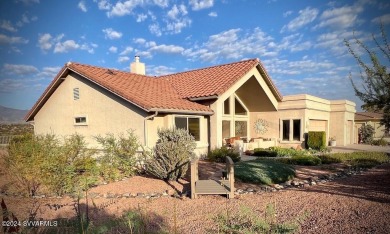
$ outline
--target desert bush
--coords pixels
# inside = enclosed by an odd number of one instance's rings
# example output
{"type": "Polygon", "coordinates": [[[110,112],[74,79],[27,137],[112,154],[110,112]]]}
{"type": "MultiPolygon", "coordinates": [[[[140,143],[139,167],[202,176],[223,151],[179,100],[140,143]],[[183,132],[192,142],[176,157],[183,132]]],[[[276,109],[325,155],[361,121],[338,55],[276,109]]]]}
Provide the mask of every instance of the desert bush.
{"type": "Polygon", "coordinates": [[[267,233],[271,234],[278,233],[294,233],[300,229],[301,222],[303,222],[306,217],[306,214],[303,215],[290,221],[282,222],[278,222],[276,219],[277,215],[274,206],[271,204],[267,204],[265,211],[264,218],[263,218],[247,207],[240,207],[240,212],[229,213],[227,210],[226,214],[222,213],[219,214],[213,219],[216,224],[216,230],[211,230],[212,232],[225,233],[246,233],[250,234],[261,233],[267,233]]]}
{"type": "Polygon", "coordinates": [[[8,153],[3,154],[5,165],[10,176],[16,180],[16,186],[24,189],[29,196],[34,196],[39,188],[44,182],[46,175],[43,170],[45,161],[47,156],[55,156],[56,150],[58,147],[58,142],[53,135],[35,136],[29,134],[15,137],[10,141],[8,148],[8,153]]]}
{"type": "Polygon", "coordinates": [[[279,154],[275,151],[269,150],[271,149],[255,148],[253,154],[254,156],[265,157],[277,157],[278,155],[279,154]]]}
{"type": "Polygon", "coordinates": [[[277,157],[283,157],[288,156],[292,157],[293,156],[298,156],[308,155],[312,154],[310,153],[311,151],[302,150],[298,150],[291,148],[274,147],[270,147],[269,149],[277,153],[277,157]]]}
{"type": "Polygon", "coordinates": [[[155,147],[151,152],[144,151],[145,153],[146,170],[148,173],[164,180],[177,180],[185,175],[188,168],[188,162],[195,157],[194,150],[196,146],[195,140],[193,136],[183,129],[158,129],[158,136],[159,138],[155,147]]]}
{"type": "Polygon", "coordinates": [[[373,142],[373,137],[375,132],[374,127],[369,124],[368,124],[361,126],[359,129],[359,133],[361,137],[362,142],[366,144],[371,144],[372,140],[373,142]]]}
{"type": "Polygon", "coordinates": [[[308,147],[313,149],[320,150],[326,147],[326,133],[323,131],[317,131],[319,132],[313,131],[309,131],[308,134],[308,138],[307,145],[308,147]]]}
{"type": "Polygon", "coordinates": [[[372,141],[372,145],[381,146],[387,146],[389,144],[385,139],[381,138],[382,139],[374,140],[372,141]]]}
{"type": "Polygon", "coordinates": [[[44,183],[50,190],[58,195],[75,192],[82,188],[88,187],[96,183],[99,172],[96,161],[92,156],[95,152],[93,150],[89,150],[83,136],[75,134],[64,139],[64,144],[53,146],[50,153],[45,158],[42,169],[46,176],[44,179],[44,183]]]}
{"type": "Polygon", "coordinates": [[[35,136],[31,135],[23,135],[12,139],[8,147],[8,154],[3,155],[10,176],[16,180],[15,186],[23,188],[29,196],[34,196],[41,186],[45,186],[49,192],[59,195],[66,193],[77,191],[81,179],[88,186],[96,182],[97,170],[96,162],[92,157],[93,152],[88,150],[83,139],[80,135],[73,135],[65,139],[63,143],[58,140],[55,135],[39,135],[35,136]]]}
{"type": "Polygon", "coordinates": [[[216,148],[212,150],[208,153],[207,158],[209,161],[222,163],[226,162],[226,156],[228,156],[233,160],[231,161],[236,162],[240,161],[240,154],[232,148],[228,148],[224,146],[220,148],[216,148]]]}
{"type": "Polygon", "coordinates": [[[122,134],[116,137],[114,134],[106,134],[106,136],[96,136],[95,138],[100,145],[101,145],[103,149],[101,157],[99,157],[99,161],[101,164],[101,171],[104,178],[109,180],[113,180],[118,179],[123,176],[133,176],[136,172],[137,157],[136,155],[139,145],[138,139],[133,130],[128,130],[126,136],[122,134]]]}

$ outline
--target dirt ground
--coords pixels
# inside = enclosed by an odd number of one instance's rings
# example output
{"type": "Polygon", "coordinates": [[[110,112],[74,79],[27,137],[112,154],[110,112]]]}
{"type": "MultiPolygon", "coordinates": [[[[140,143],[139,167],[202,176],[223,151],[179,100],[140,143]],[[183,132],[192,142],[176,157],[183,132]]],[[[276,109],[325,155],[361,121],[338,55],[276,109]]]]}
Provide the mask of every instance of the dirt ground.
{"type": "MultiPolygon", "coordinates": [[[[212,218],[219,214],[225,214],[228,210],[231,215],[237,212],[243,207],[248,207],[258,215],[263,217],[266,205],[272,203],[276,208],[278,221],[292,220],[307,213],[307,217],[302,223],[300,233],[387,233],[390,228],[390,164],[385,164],[353,176],[314,186],[282,190],[277,192],[269,193],[240,195],[233,199],[229,200],[222,196],[207,195],[194,200],[188,198],[182,199],[167,197],[162,197],[153,199],[139,198],[96,198],[88,200],[89,213],[93,222],[98,223],[119,217],[125,212],[131,210],[140,210],[147,218],[147,224],[157,231],[165,231],[172,233],[175,228],[181,233],[216,233],[216,225],[212,218]]],[[[36,218],[44,220],[75,217],[74,199],[67,197],[59,199],[55,198],[28,199],[9,196],[3,196],[8,208],[12,212],[21,220],[26,220],[31,213],[36,213],[36,218]]],[[[181,191],[187,189],[188,182],[184,180],[179,183],[168,184],[160,180],[137,176],[126,180],[99,186],[89,191],[96,193],[135,193],[158,192],[169,190],[181,191]]],[[[223,165],[202,162],[199,167],[203,171],[199,172],[203,178],[218,177],[223,165]]],[[[298,176],[304,178],[330,172],[325,167],[298,167],[298,176]]],[[[246,184],[237,183],[241,188],[245,188],[246,184]]],[[[84,209],[86,204],[84,199],[82,203],[84,209]]]]}

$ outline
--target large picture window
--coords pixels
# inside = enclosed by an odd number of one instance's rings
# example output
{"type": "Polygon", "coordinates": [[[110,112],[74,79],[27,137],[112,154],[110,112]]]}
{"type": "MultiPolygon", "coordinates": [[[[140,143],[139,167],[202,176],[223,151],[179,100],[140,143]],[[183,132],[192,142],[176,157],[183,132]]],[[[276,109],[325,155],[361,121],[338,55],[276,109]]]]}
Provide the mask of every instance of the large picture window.
{"type": "Polygon", "coordinates": [[[200,141],[200,120],[199,118],[189,117],[175,117],[175,124],[176,128],[179,128],[187,130],[195,139],[196,141],[200,141]]]}
{"type": "Polygon", "coordinates": [[[290,120],[283,120],[282,123],[283,123],[282,126],[282,134],[283,134],[282,138],[284,141],[288,141],[289,140],[290,128],[290,120]]]}
{"type": "Polygon", "coordinates": [[[293,140],[299,141],[301,138],[301,120],[299,119],[295,120],[293,120],[293,140]]]}

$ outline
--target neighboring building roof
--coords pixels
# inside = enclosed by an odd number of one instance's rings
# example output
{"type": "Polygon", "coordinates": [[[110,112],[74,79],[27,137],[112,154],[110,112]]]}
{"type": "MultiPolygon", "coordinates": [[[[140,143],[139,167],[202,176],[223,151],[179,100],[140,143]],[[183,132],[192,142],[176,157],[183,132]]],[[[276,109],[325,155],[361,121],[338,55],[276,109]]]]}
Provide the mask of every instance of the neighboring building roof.
{"type": "Polygon", "coordinates": [[[26,116],[27,121],[32,120],[36,114],[69,73],[73,72],[131,103],[148,112],[153,111],[185,113],[191,113],[212,114],[213,112],[209,107],[190,101],[192,98],[207,97],[217,97],[223,93],[253,68],[256,67],[279,102],[282,97],[258,59],[252,59],[243,61],[200,69],[163,76],[157,77],[148,76],[127,72],[71,62],[67,63],[61,70],[26,116]]]}
{"type": "Polygon", "coordinates": [[[383,117],[383,113],[367,112],[356,112],[355,115],[355,121],[366,121],[381,120],[383,117]]]}

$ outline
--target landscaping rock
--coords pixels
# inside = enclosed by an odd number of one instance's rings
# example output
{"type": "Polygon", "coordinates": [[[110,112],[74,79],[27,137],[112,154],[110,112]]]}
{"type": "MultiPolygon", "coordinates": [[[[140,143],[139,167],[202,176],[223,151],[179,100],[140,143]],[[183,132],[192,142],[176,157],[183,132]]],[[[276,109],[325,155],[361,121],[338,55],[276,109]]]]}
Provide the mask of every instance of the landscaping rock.
{"type": "Polygon", "coordinates": [[[145,194],[143,193],[137,193],[136,197],[145,197],[145,194]]]}
{"type": "Polygon", "coordinates": [[[123,192],[122,197],[129,198],[130,197],[130,193],[124,193],[123,192]]]}

